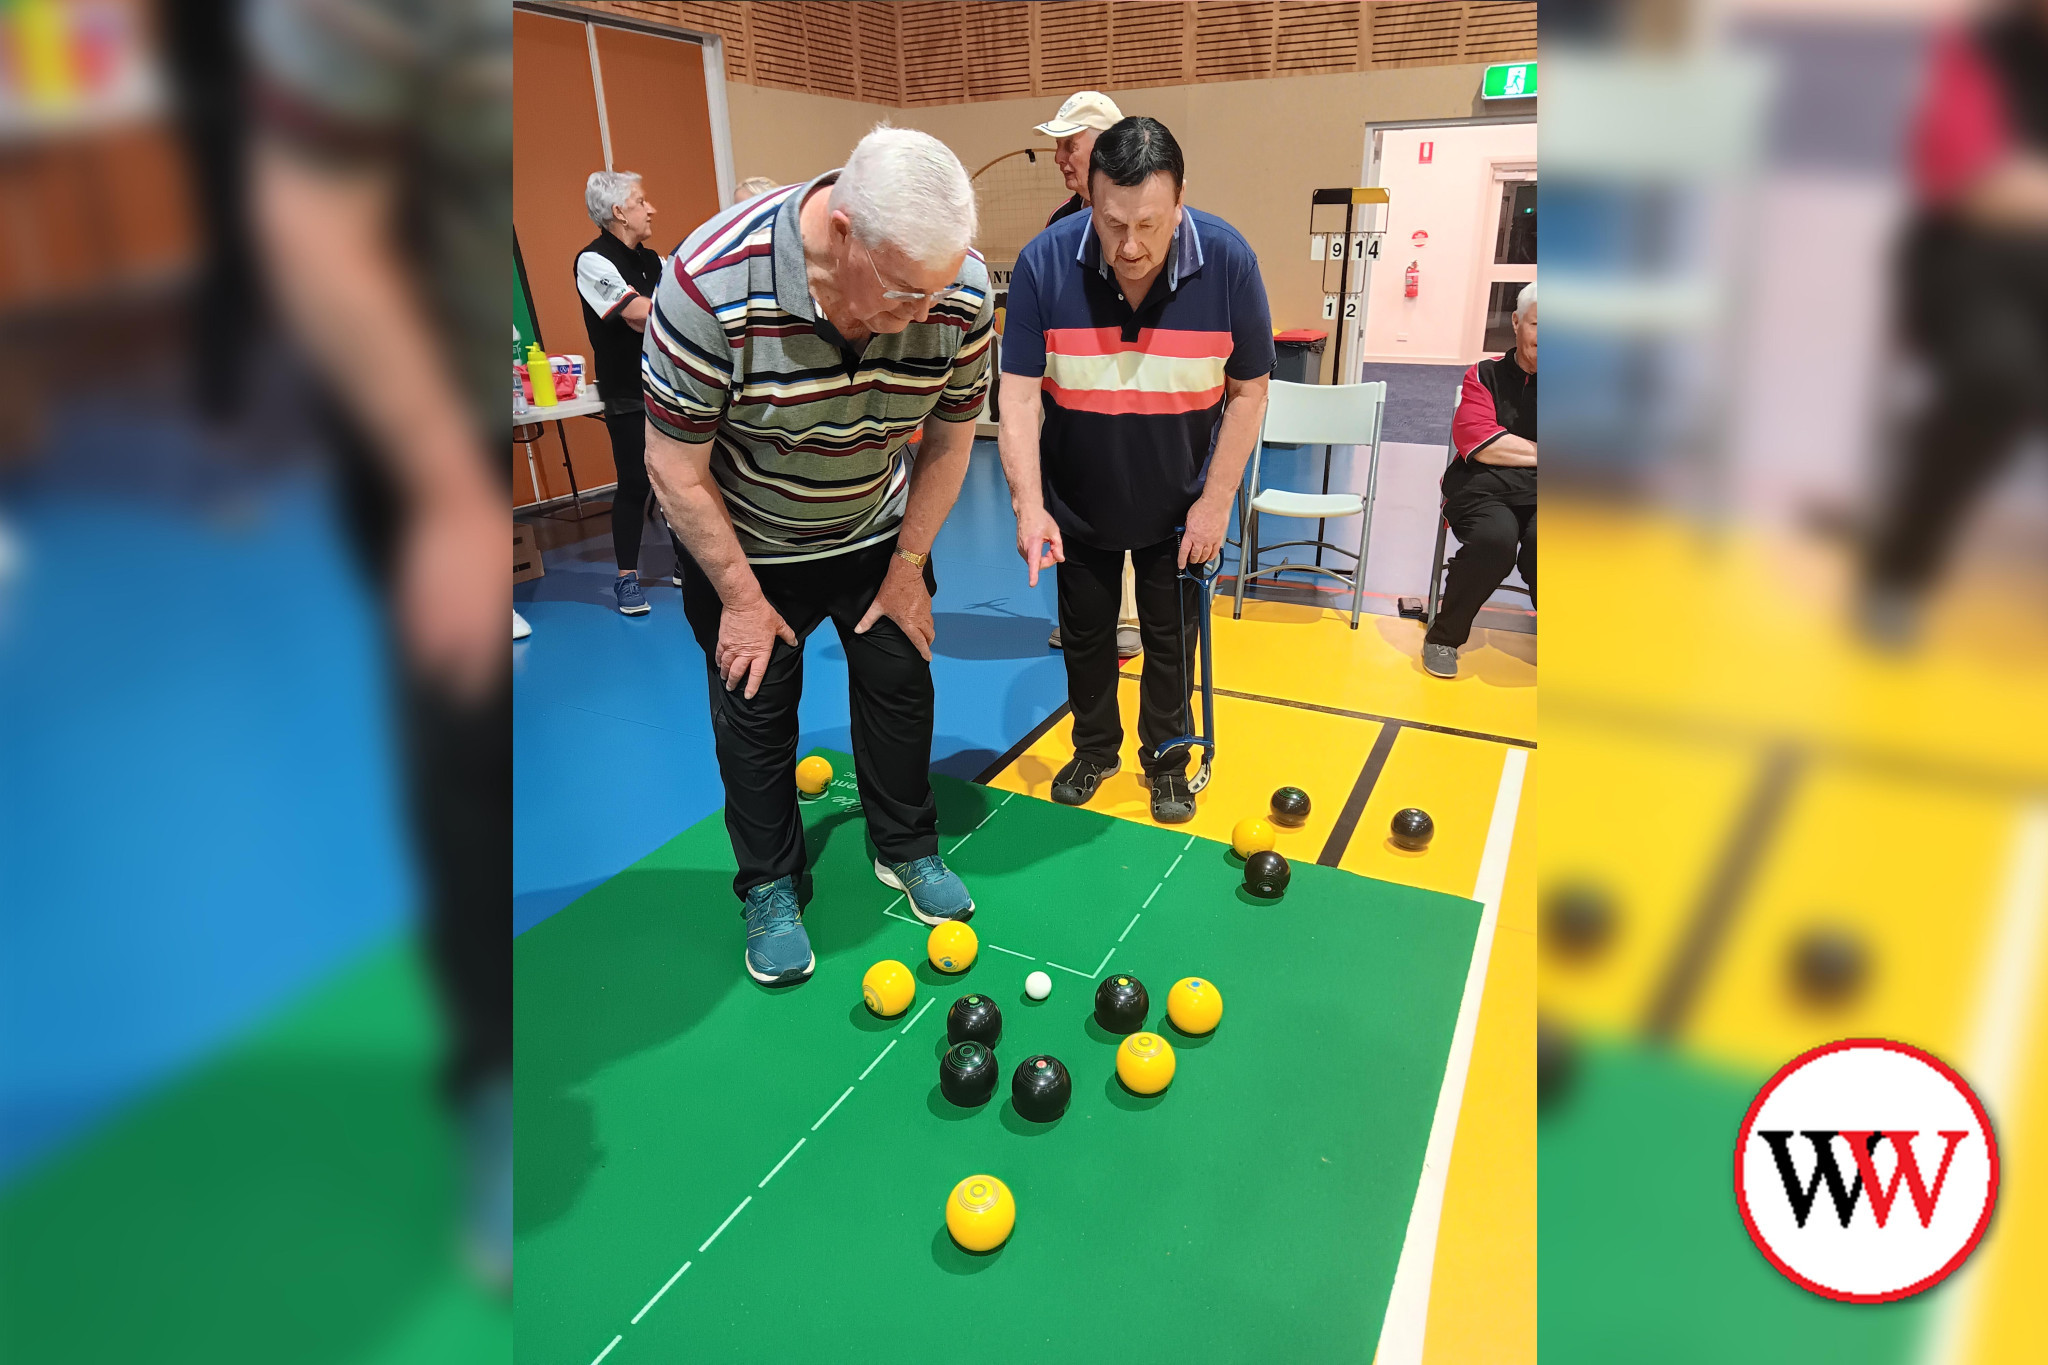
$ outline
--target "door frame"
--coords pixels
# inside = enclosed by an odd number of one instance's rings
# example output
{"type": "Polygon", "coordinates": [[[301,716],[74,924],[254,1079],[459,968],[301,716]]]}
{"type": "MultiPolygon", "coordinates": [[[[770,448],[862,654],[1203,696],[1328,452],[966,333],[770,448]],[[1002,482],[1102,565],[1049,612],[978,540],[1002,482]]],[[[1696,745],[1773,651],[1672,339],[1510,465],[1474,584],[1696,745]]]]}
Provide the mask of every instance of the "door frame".
{"type": "MultiPolygon", "coordinates": [[[[1364,187],[1378,187],[1380,183],[1382,133],[1395,130],[1478,127],[1538,123],[1538,115],[1532,111],[1504,115],[1427,119],[1396,119],[1371,121],[1366,124],[1359,184],[1364,187]]],[[[1376,262],[1368,260],[1358,316],[1345,336],[1343,354],[1363,358],[1367,319],[1371,297],[1371,273],[1376,262]]],[[[1483,317],[1479,331],[1483,340],[1483,317]]],[[[1342,382],[1340,378],[1333,376],[1333,382],[1342,382]]]]}

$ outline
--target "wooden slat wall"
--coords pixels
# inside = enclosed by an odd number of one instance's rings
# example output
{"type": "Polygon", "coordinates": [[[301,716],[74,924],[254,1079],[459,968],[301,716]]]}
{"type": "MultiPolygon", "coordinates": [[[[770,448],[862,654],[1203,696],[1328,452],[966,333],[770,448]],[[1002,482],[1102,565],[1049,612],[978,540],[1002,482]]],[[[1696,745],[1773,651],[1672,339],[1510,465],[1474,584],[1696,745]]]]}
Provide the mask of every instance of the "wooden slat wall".
{"type": "Polygon", "coordinates": [[[1086,88],[1132,88],[1468,62],[1531,59],[1537,55],[1537,5],[1519,0],[1085,0],[587,0],[586,7],[716,34],[725,40],[727,79],[899,107],[1063,94],[1086,88]]]}

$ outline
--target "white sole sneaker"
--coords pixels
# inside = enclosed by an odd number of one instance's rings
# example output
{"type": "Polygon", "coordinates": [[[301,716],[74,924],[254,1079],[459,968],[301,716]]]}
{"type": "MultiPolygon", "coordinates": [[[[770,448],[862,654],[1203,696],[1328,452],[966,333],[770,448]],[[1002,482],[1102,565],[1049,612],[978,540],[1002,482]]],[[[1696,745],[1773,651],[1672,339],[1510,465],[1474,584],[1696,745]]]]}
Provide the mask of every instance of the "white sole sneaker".
{"type": "Polygon", "coordinates": [[[804,970],[803,976],[793,981],[787,981],[779,975],[768,975],[755,971],[749,959],[744,963],[751,978],[764,985],[797,984],[810,978],[815,969],[815,954],[813,952],[804,970]]]}
{"type": "Polygon", "coordinates": [[[956,922],[964,923],[972,917],[975,908],[971,898],[965,911],[954,917],[930,917],[922,911],[890,868],[877,859],[874,863],[875,874],[880,882],[891,888],[905,893],[906,903],[910,905],[914,915],[927,926],[935,927],[943,923],[956,922]]]}

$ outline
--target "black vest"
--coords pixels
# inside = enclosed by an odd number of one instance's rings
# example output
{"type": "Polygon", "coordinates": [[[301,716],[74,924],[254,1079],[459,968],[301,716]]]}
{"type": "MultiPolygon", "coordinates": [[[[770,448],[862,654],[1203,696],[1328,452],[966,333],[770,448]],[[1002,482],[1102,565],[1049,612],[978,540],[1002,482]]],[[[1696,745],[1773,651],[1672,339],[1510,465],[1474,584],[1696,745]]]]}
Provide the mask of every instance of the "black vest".
{"type": "MultiPolygon", "coordinates": [[[[594,311],[578,290],[578,296],[592,352],[592,369],[608,414],[643,411],[641,368],[643,335],[623,319],[623,307],[607,319],[594,311]]],[[[603,231],[582,250],[602,255],[616,267],[628,286],[652,301],[661,273],[661,257],[645,245],[629,248],[616,235],[603,231]]]]}

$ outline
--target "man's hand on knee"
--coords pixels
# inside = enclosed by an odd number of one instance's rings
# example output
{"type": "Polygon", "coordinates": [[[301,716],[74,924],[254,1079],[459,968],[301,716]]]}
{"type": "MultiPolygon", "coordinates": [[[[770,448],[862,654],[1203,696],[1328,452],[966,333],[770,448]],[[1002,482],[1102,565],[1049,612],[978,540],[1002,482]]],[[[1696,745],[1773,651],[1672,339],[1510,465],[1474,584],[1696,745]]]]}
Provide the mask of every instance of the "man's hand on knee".
{"type": "Polygon", "coordinates": [[[763,595],[747,604],[725,606],[722,613],[714,662],[729,692],[745,682],[743,697],[751,700],[757,693],[772,655],[774,642],[779,637],[794,648],[799,642],[794,632],[763,595]]]}

